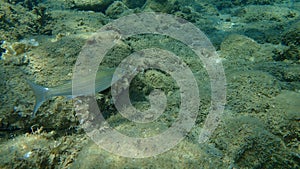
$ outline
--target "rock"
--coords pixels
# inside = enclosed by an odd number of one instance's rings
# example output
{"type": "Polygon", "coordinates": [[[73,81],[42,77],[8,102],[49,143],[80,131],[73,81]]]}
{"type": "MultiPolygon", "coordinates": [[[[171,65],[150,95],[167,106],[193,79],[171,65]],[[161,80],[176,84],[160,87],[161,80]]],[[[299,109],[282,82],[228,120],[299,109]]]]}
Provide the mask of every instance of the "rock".
{"type": "Polygon", "coordinates": [[[179,7],[179,5],[177,1],[173,0],[147,0],[147,1],[144,7],[146,11],[151,11],[167,13],[174,13],[174,11],[178,11],[179,7]]]}
{"type": "Polygon", "coordinates": [[[288,30],[283,33],[283,37],[282,40],[285,45],[298,45],[299,47],[300,43],[300,21],[299,21],[295,23],[288,29],[288,30]]]}
{"type": "Polygon", "coordinates": [[[245,115],[239,116],[234,115],[234,117],[222,119],[224,125],[216,132],[216,137],[213,141],[216,146],[216,148],[221,150],[226,151],[227,157],[224,161],[230,160],[231,164],[232,168],[270,168],[275,165],[278,166],[285,166],[288,168],[293,168],[291,162],[293,160],[286,160],[291,158],[287,152],[289,152],[282,144],[282,140],[277,136],[272,133],[266,129],[264,124],[260,119],[245,115]],[[273,158],[267,158],[271,156],[273,158]]]}
{"type": "Polygon", "coordinates": [[[280,93],[281,87],[279,81],[268,73],[266,73],[259,71],[238,71],[234,73],[228,73],[226,77],[227,79],[227,107],[237,112],[242,113],[257,113],[266,112],[270,107],[268,98],[269,99],[275,96],[280,93]]]}
{"type": "Polygon", "coordinates": [[[127,6],[132,9],[133,8],[139,8],[143,7],[146,2],[146,0],[123,0],[122,2],[127,6]]]}
{"type": "Polygon", "coordinates": [[[250,38],[242,35],[232,34],[234,35],[229,35],[222,43],[221,45],[222,57],[224,57],[227,59],[236,59],[238,58],[248,60],[252,60],[254,59],[250,57],[253,57],[256,52],[260,49],[260,45],[257,42],[250,38]]]}
{"type": "Polygon", "coordinates": [[[275,50],[274,53],[275,54],[273,58],[274,60],[278,61],[282,61],[286,60],[299,62],[300,60],[300,21],[294,23],[289,29],[284,32],[282,37],[282,41],[284,45],[287,45],[287,48],[282,51],[278,50],[275,50]]]}
{"type": "Polygon", "coordinates": [[[129,9],[123,2],[119,1],[115,1],[114,3],[109,6],[105,12],[105,14],[114,19],[116,19],[120,17],[129,12],[129,9]]]}
{"type": "Polygon", "coordinates": [[[108,7],[108,6],[114,2],[114,0],[70,0],[69,3],[71,3],[73,7],[74,8],[76,9],[89,11],[104,12],[108,7]]]}

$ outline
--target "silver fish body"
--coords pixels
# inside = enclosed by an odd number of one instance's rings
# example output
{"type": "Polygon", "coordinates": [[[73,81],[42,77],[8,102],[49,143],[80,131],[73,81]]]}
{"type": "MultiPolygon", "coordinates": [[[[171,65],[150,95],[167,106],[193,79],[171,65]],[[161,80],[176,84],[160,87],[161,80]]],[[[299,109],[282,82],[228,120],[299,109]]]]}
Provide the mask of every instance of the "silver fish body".
{"type": "MultiPolygon", "coordinates": [[[[32,116],[34,117],[40,106],[46,101],[53,97],[58,96],[77,97],[72,95],[72,81],[70,81],[64,84],[58,86],[52,87],[45,87],[34,83],[28,80],[27,81],[27,82],[33,91],[35,95],[35,105],[34,107],[32,116]]],[[[115,71],[115,69],[104,69],[97,72],[96,77],[94,77],[95,83],[95,92],[100,92],[110,87],[112,83],[112,79],[115,71]]],[[[85,86],[86,86],[84,81],[81,86],[79,83],[79,87],[78,90],[85,90],[86,92],[85,86]]],[[[93,77],[85,77],[85,80],[94,80],[92,79],[87,79],[93,77]]]]}

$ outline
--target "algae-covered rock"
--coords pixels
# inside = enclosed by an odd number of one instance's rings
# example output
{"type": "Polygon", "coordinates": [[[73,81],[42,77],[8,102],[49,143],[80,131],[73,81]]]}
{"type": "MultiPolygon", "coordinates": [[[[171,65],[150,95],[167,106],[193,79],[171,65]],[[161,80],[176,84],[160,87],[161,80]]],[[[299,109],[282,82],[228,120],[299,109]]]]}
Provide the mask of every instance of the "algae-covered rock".
{"type": "Polygon", "coordinates": [[[29,37],[35,34],[51,34],[51,27],[48,27],[49,21],[51,20],[51,16],[47,11],[45,6],[41,5],[35,7],[31,10],[19,5],[12,5],[8,3],[1,2],[0,9],[0,36],[2,40],[10,41],[14,41],[29,37]]]}
{"type": "Polygon", "coordinates": [[[108,152],[104,150],[93,142],[91,142],[85,147],[82,150],[71,167],[73,169],[79,168],[83,169],[98,168],[154,168],[167,169],[172,168],[176,169],[189,168],[211,168],[212,166],[218,168],[225,168],[230,165],[222,160],[223,155],[220,150],[214,147],[214,145],[206,144],[199,145],[183,140],[176,146],[170,150],[164,153],[157,155],[153,157],[145,158],[137,158],[135,159],[118,156],[112,153],[108,152]]]}
{"type": "Polygon", "coordinates": [[[288,60],[293,61],[300,62],[300,22],[298,21],[299,22],[295,22],[290,28],[285,31],[282,37],[282,40],[284,44],[288,46],[288,48],[287,48],[282,51],[275,51],[275,53],[274,60],[279,61],[288,60]]]}
{"type": "Polygon", "coordinates": [[[195,12],[193,8],[189,6],[184,6],[186,7],[182,7],[180,11],[175,12],[175,15],[179,17],[187,20],[193,23],[195,23],[195,22],[200,20],[201,16],[202,17],[200,13],[196,12],[195,12]]]}
{"type": "Polygon", "coordinates": [[[214,1],[209,1],[211,2],[215,4],[216,4],[216,5],[219,9],[230,8],[231,8],[235,6],[239,6],[254,5],[269,5],[277,3],[281,3],[283,1],[281,0],[241,0],[243,1],[239,0],[222,0],[224,1],[212,0],[214,1]]]}
{"type": "MultiPolygon", "coordinates": [[[[181,1],[175,0],[61,0],[57,1],[27,0],[3,0],[0,7],[0,26],[1,46],[0,53],[8,53],[0,61],[0,137],[1,141],[0,168],[202,168],[299,168],[299,87],[300,72],[298,63],[299,57],[299,33],[298,28],[299,10],[290,8],[280,0],[246,0],[204,1],[194,0],[181,1]],[[192,71],[198,84],[201,100],[201,104],[195,126],[179,144],[167,152],[153,157],[140,159],[125,158],[109,153],[92,143],[86,144],[86,135],[81,132],[78,117],[75,116],[74,106],[71,101],[61,97],[56,97],[44,103],[35,118],[31,118],[35,97],[24,79],[29,79],[39,84],[49,87],[59,85],[72,78],[72,69],[85,40],[94,32],[113,19],[121,17],[130,12],[156,11],[174,14],[191,21],[221,47],[220,52],[226,74],[227,82],[227,96],[226,112],[229,117],[222,117],[223,123],[214,132],[207,143],[199,145],[198,140],[202,125],[210,109],[211,97],[210,79],[203,64],[187,46],[171,38],[158,35],[138,35],[116,43],[115,47],[108,51],[101,64],[108,67],[117,67],[122,60],[134,52],[149,48],[158,48],[170,51],[180,57],[192,71]],[[35,39],[40,43],[38,47],[27,47],[19,39],[35,39]],[[35,131],[37,126],[44,126],[45,133],[35,131]],[[278,59],[272,58],[273,54],[282,57],[278,59]],[[271,52],[278,48],[278,54],[271,52]],[[31,134],[23,135],[30,130],[31,134]],[[292,22],[294,26],[288,28],[292,22]]],[[[177,118],[180,105],[181,92],[170,75],[162,71],[154,69],[144,69],[131,82],[129,91],[132,104],[138,110],[146,110],[150,108],[149,95],[154,89],[163,90],[167,99],[167,106],[164,112],[155,122],[148,124],[140,124],[125,118],[118,112],[113,104],[109,89],[96,96],[100,108],[111,127],[131,137],[149,137],[161,134],[169,128],[177,118]]],[[[162,98],[154,101],[161,102],[162,98]]],[[[150,114],[147,118],[153,119],[150,114]]]]}
{"type": "Polygon", "coordinates": [[[288,46],[284,46],[280,48],[278,48],[273,50],[273,58],[275,61],[279,61],[294,62],[299,62],[300,57],[300,52],[299,47],[292,44],[288,46]]]}
{"type": "Polygon", "coordinates": [[[127,14],[128,16],[129,12],[129,8],[123,3],[119,1],[116,1],[110,5],[105,12],[106,15],[114,19],[118,18],[127,14]]]}
{"type": "Polygon", "coordinates": [[[147,0],[123,0],[122,2],[127,6],[132,9],[135,8],[139,8],[143,7],[147,0]]]}
{"type": "Polygon", "coordinates": [[[253,113],[266,112],[270,107],[268,99],[276,96],[280,92],[281,88],[279,81],[274,77],[266,73],[258,71],[236,71],[238,72],[231,73],[227,75],[227,86],[228,91],[227,96],[227,107],[239,113],[253,113]]]}
{"type": "Polygon", "coordinates": [[[55,139],[56,131],[46,132],[42,131],[42,128],[36,129],[35,130],[33,126],[31,134],[27,133],[19,136],[4,143],[0,144],[1,148],[0,155],[0,168],[45,168],[45,169],[58,167],[59,168],[67,168],[76,156],[78,152],[81,148],[86,142],[86,137],[80,137],[66,136],[61,138],[55,139]]]}
{"type": "Polygon", "coordinates": [[[250,38],[242,35],[233,34],[233,35],[228,36],[221,44],[221,48],[222,54],[221,56],[229,60],[234,59],[239,59],[237,58],[243,59],[249,61],[254,61],[259,55],[257,54],[258,50],[259,52],[260,46],[257,42],[250,38]]]}
{"type": "Polygon", "coordinates": [[[4,0],[4,1],[14,5],[18,4],[16,5],[22,5],[22,6],[31,10],[35,7],[37,6],[42,2],[44,1],[42,0],[4,0]]]}
{"type": "Polygon", "coordinates": [[[243,35],[234,34],[227,36],[220,46],[221,50],[220,53],[220,57],[225,59],[223,61],[225,67],[226,67],[230,70],[234,69],[245,70],[246,70],[253,66],[253,64],[257,64],[262,62],[271,61],[273,60],[272,56],[274,55],[272,51],[276,49],[277,48],[270,45],[266,44],[263,45],[248,37],[243,35]]]}
{"type": "Polygon", "coordinates": [[[294,45],[299,46],[300,44],[300,21],[297,22],[290,26],[290,28],[283,33],[283,38],[282,40],[285,45],[294,45]]]}
{"type": "Polygon", "coordinates": [[[265,72],[267,72],[275,77],[281,82],[282,89],[286,89],[290,90],[295,91],[299,90],[300,84],[299,85],[300,75],[300,68],[298,64],[291,63],[287,62],[264,62],[266,63],[261,63],[256,65],[256,68],[265,72]]]}
{"type": "Polygon", "coordinates": [[[217,146],[215,147],[224,151],[226,155],[225,161],[229,161],[231,167],[238,168],[271,168],[274,166],[290,168],[294,168],[295,164],[292,160],[286,160],[291,159],[292,155],[284,145],[282,140],[277,136],[273,134],[267,130],[265,124],[258,119],[250,116],[237,116],[235,117],[227,118],[223,118],[223,125],[214,133],[216,134],[212,140],[212,141],[217,146]]]}
{"type": "Polygon", "coordinates": [[[298,10],[291,9],[287,6],[257,5],[246,5],[248,6],[233,8],[232,7],[230,16],[236,17],[237,21],[236,22],[240,25],[235,25],[236,31],[254,39],[260,43],[270,43],[277,44],[281,43],[281,38],[282,40],[281,34],[288,28],[290,23],[298,20],[300,14],[298,10]]]}
{"type": "Polygon", "coordinates": [[[108,6],[114,2],[114,0],[67,0],[68,3],[71,4],[72,8],[82,10],[87,10],[100,12],[104,12],[107,8],[108,6]]]}
{"type": "Polygon", "coordinates": [[[5,59],[9,57],[16,56],[21,55],[19,54],[24,54],[24,53],[29,51],[32,48],[39,46],[39,43],[34,39],[24,39],[18,42],[14,42],[12,43],[4,41],[0,47],[5,50],[5,53],[2,54],[2,59],[5,59]]]}
{"type": "Polygon", "coordinates": [[[109,18],[107,16],[100,12],[96,12],[78,11],[74,10],[68,11],[64,10],[60,10],[58,11],[54,11],[52,14],[53,20],[56,21],[51,23],[52,30],[53,28],[52,34],[56,36],[57,37],[53,41],[57,40],[64,36],[72,35],[76,35],[83,39],[83,40],[87,39],[90,35],[91,32],[95,32],[100,29],[100,27],[104,25],[108,22],[109,18]]]}
{"type": "Polygon", "coordinates": [[[275,1],[280,2],[282,1],[278,0],[247,0],[241,1],[237,0],[233,0],[232,2],[231,0],[232,4],[239,6],[240,5],[250,5],[248,4],[257,5],[264,5],[273,4],[277,2],[275,1]]]}
{"type": "Polygon", "coordinates": [[[144,10],[149,11],[161,12],[166,13],[173,13],[178,10],[179,6],[178,1],[174,0],[147,0],[147,1],[144,7],[144,10]]]}
{"type": "Polygon", "coordinates": [[[266,117],[268,118],[264,118],[265,123],[269,124],[268,127],[272,132],[281,137],[287,146],[288,147],[293,151],[299,151],[299,144],[300,132],[299,134],[300,128],[299,122],[300,116],[300,103],[299,105],[300,97],[300,93],[298,92],[294,92],[286,90],[282,91],[283,92],[271,100],[271,104],[274,105],[270,108],[269,112],[273,115],[266,117]]]}

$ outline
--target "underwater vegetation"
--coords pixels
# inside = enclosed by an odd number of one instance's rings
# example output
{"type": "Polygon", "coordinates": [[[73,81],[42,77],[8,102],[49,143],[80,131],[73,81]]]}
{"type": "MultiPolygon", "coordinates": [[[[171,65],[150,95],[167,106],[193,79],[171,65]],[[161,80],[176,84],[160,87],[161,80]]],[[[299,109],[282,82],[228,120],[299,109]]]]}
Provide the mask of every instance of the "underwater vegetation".
{"type": "Polygon", "coordinates": [[[51,1],[37,0],[1,0],[0,5],[0,151],[0,168],[300,168],[300,136],[299,131],[300,107],[300,2],[296,0],[200,0],[100,0],[55,0],[51,1]],[[200,105],[195,124],[180,143],[168,151],[153,157],[132,159],[112,154],[100,148],[88,137],[82,127],[82,121],[76,114],[74,103],[79,102],[81,97],[70,99],[60,96],[69,96],[71,91],[70,81],[77,58],[88,38],[106,24],[130,14],[153,11],[171,14],[185,19],[205,33],[214,46],[221,59],[225,72],[227,93],[225,110],[218,126],[206,143],[198,144],[199,135],[210,109],[211,95],[210,78],[202,62],[188,46],[172,38],[160,35],[136,35],[119,42],[107,52],[101,63],[104,68],[111,68],[100,73],[97,82],[100,93],[95,95],[96,101],[107,123],[116,130],[130,137],[148,138],[164,132],[177,120],[181,103],[181,91],[175,80],[166,72],[155,69],[141,70],[132,80],[128,89],[133,106],[140,111],[148,110],[151,106],[149,96],[153,90],[161,90],[166,96],[166,110],[152,123],[136,123],[123,117],[116,108],[109,89],[112,72],[125,58],[135,52],[149,48],[158,48],[173,52],[191,69],[198,86],[200,98],[200,105]],[[32,117],[33,111],[37,113],[32,117]]]}

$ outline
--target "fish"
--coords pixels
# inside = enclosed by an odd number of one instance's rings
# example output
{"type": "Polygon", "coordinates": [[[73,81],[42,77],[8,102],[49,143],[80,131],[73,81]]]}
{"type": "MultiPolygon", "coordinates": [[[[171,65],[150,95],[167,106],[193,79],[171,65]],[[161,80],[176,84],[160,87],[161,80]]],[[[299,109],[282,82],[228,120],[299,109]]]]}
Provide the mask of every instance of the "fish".
{"type": "MultiPolygon", "coordinates": [[[[69,98],[73,98],[77,96],[72,95],[72,82],[71,80],[63,84],[57,86],[51,87],[47,87],[39,85],[29,80],[25,80],[30,87],[34,93],[35,97],[35,103],[32,114],[32,117],[35,117],[36,113],[42,104],[53,97],[60,96],[65,96],[69,98]]],[[[109,68],[105,69],[99,69],[97,73],[96,74],[96,78],[91,76],[89,77],[83,77],[86,81],[79,84],[78,88],[79,92],[87,91],[84,86],[89,86],[85,83],[87,82],[91,82],[88,80],[94,80],[95,82],[95,92],[100,92],[105,90],[111,86],[114,83],[119,79],[122,77],[117,75],[117,76],[113,78],[113,76],[114,76],[115,69],[113,68],[109,68]],[[114,78],[114,82],[113,83],[111,82],[114,78]]],[[[82,93],[82,95],[88,95],[83,93],[82,93]]]]}

